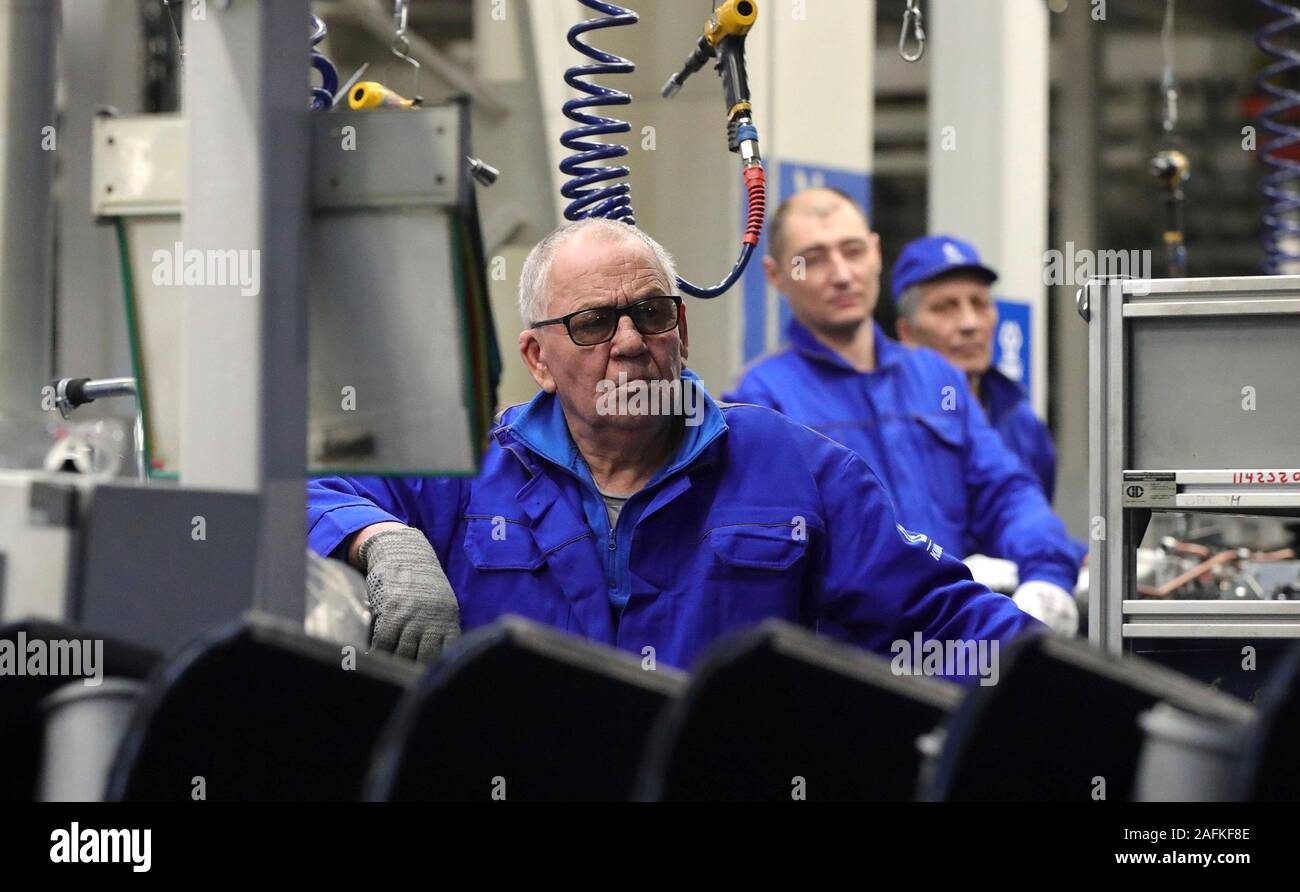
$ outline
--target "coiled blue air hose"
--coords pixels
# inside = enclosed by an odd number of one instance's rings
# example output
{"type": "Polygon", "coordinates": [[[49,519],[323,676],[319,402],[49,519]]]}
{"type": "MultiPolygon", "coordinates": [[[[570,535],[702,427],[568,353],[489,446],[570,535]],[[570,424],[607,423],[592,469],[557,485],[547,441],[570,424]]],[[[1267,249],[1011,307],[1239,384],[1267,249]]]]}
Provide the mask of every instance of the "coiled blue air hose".
{"type": "Polygon", "coordinates": [[[582,111],[597,106],[630,104],[631,96],[625,92],[585,80],[587,76],[633,72],[636,65],[629,60],[583,43],[579,38],[588,31],[635,24],[639,19],[636,13],[603,0],[580,0],[584,5],[606,15],[602,18],[593,18],[574,25],[568,32],[568,44],[583,55],[595,60],[595,64],[573,66],[566,71],[564,79],[572,88],[588,95],[565,101],[563,115],[582,126],[569,129],[561,137],[562,145],[574,153],[561,161],[560,170],[571,178],[562,188],[562,195],[571,201],[564,213],[569,220],[576,220],[591,216],[622,220],[635,226],[630,196],[630,185],[626,181],[600,186],[607,181],[625,180],[630,171],[626,165],[609,166],[599,163],[628,155],[627,146],[590,141],[591,137],[630,132],[631,126],[627,121],[582,111]]]}
{"type": "Polygon", "coordinates": [[[1259,124],[1273,137],[1260,145],[1261,159],[1271,170],[1262,180],[1261,191],[1266,201],[1262,216],[1263,227],[1262,244],[1265,256],[1263,264],[1264,270],[1275,275],[1283,265],[1300,261],[1300,191],[1300,162],[1282,155],[1282,151],[1300,145],[1300,126],[1296,122],[1296,111],[1300,106],[1300,93],[1283,85],[1294,82],[1300,65],[1300,52],[1277,43],[1272,39],[1300,26],[1300,9],[1280,0],[1257,0],[1261,5],[1278,15],[1279,19],[1256,31],[1255,42],[1260,49],[1277,59],[1262,70],[1257,77],[1257,87],[1273,99],[1259,115],[1259,124]]]}
{"type": "MultiPolygon", "coordinates": [[[[560,142],[573,153],[561,161],[560,170],[570,178],[560,190],[569,203],[564,212],[568,220],[599,217],[619,220],[636,226],[627,177],[630,172],[628,166],[601,163],[629,155],[626,145],[593,141],[593,137],[630,132],[631,126],[627,121],[585,111],[598,106],[630,105],[631,96],[623,91],[591,82],[589,76],[634,72],[635,64],[627,59],[586,44],[579,39],[589,31],[635,24],[640,18],[630,9],[602,0],[578,0],[583,5],[603,15],[575,24],[568,32],[568,44],[594,63],[574,66],[565,71],[565,82],[586,96],[565,101],[563,115],[580,126],[565,131],[560,142]]],[[[745,236],[738,259],[727,277],[714,286],[698,286],[679,276],[677,285],[684,293],[701,298],[721,296],[737,282],[751,258],[760,234],[765,211],[765,181],[762,166],[755,166],[745,171],[749,211],[745,236]]],[[[757,142],[757,131],[748,123],[746,136],[757,142]]]]}
{"type": "Polygon", "coordinates": [[[318,110],[328,110],[333,106],[334,98],[339,88],[339,76],[336,68],[328,58],[315,49],[326,37],[328,33],[325,22],[313,14],[311,20],[312,26],[311,43],[312,47],[311,64],[321,74],[322,82],[319,87],[313,87],[311,93],[312,97],[311,108],[318,110]]]}

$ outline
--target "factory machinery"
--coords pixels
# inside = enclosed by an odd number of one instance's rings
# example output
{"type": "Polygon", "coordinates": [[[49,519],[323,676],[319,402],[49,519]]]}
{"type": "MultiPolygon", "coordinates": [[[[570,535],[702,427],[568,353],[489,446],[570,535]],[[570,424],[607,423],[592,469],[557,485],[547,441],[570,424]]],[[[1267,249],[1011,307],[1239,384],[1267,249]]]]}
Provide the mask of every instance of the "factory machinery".
{"type": "MultiPolygon", "coordinates": [[[[774,623],[720,641],[689,675],[509,617],[464,637],[431,668],[365,652],[369,620],[362,578],[347,566],[303,555],[303,473],[475,474],[500,370],[488,307],[475,191],[500,173],[473,153],[465,103],[426,104],[412,88],[339,75],[320,51],[310,57],[320,80],[306,97],[290,45],[319,45],[324,31],[301,0],[214,5],[208,25],[185,35],[187,117],[102,115],[95,123],[94,214],[117,235],[136,375],[124,381],[69,377],[51,383],[51,412],[109,397],[137,400],[134,448],[119,436],[109,446],[133,457],[138,481],[58,471],[102,469],[84,447],[63,446],[45,472],[0,472],[0,657],[89,638],[103,642],[102,685],[43,676],[5,679],[0,698],[0,799],[793,799],[1096,800],[1095,775],[1109,779],[1102,799],[1255,799],[1300,797],[1293,759],[1300,722],[1300,651],[1268,650],[1258,663],[1259,696],[1246,703],[1133,654],[1156,641],[1265,643],[1300,637],[1296,545],[1287,520],[1300,514],[1300,277],[1090,281],[1079,298],[1090,332],[1092,464],[1089,643],[1032,636],[1016,643],[965,686],[774,623]],[[233,244],[263,260],[257,285],[240,277],[253,267],[211,248],[233,244]],[[280,113],[291,101],[314,108],[301,118],[280,113]],[[1207,536],[1201,517],[1232,514],[1207,536]],[[249,97],[232,123],[229,96],[249,97]]],[[[582,0],[603,16],[575,27],[569,41],[593,61],[566,76],[586,97],[569,103],[568,215],[634,220],[623,168],[593,166],[627,152],[591,138],[626,131],[628,124],[583,110],[630,100],[589,80],[631,64],[577,40],[587,31],[636,22],[624,7],[582,0]]],[[[740,157],[748,201],[740,256],[717,286],[679,285],[700,298],[724,293],[749,262],[764,220],[765,181],[744,71],[744,40],[758,15],[756,3],[730,0],[714,11],[686,64],[663,88],[667,96],[714,59],[725,89],[727,146],[740,157]]],[[[404,2],[396,3],[393,55],[409,60],[404,2]]],[[[919,58],[924,46],[919,10],[910,1],[905,24],[919,58]]]]}
{"type": "Polygon", "coordinates": [[[1091,475],[1090,638],[1114,654],[1142,640],[1238,639],[1242,643],[1300,637],[1300,570],[1293,533],[1300,510],[1300,380],[1300,277],[1275,276],[1228,279],[1094,279],[1079,294],[1079,308],[1090,327],[1090,471],[1091,475]],[[1154,548],[1138,552],[1151,525],[1154,548]]]}

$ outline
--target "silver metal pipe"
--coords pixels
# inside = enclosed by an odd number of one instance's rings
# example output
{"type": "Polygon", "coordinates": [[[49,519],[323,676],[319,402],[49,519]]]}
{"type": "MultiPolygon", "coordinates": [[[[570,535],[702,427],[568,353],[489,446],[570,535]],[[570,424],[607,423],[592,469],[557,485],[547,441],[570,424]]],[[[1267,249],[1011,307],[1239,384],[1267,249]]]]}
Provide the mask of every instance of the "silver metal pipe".
{"type": "Polygon", "coordinates": [[[64,378],[55,382],[55,404],[65,419],[77,408],[100,398],[137,395],[136,379],[127,377],[110,379],[64,378]]]}
{"type": "Polygon", "coordinates": [[[122,396],[136,396],[136,383],[134,378],[124,377],[122,378],[99,379],[87,382],[84,387],[84,393],[91,400],[107,397],[122,396]]]}
{"type": "Polygon", "coordinates": [[[143,481],[148,478],[145,456],[144,431],[142,404],[138,398],[137,380],[129,376],[105,379],[73,378],[63,378],[54,383],[57,407],[64,419],[68,419],[76,408],[98,399],[125,396],[132,396],[135,406],[133,432],[133,461],[137,478],[143,481]]]}

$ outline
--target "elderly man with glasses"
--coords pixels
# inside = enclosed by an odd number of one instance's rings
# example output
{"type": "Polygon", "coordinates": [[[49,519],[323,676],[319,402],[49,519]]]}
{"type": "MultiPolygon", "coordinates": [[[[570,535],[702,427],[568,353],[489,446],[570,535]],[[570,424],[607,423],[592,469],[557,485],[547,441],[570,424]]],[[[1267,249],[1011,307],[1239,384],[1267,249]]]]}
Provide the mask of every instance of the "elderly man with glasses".
{"type": "Polygon", "coordinates": [[[535,247],[525,262],[520,281],[521,355],[541,390],[529,403],[504,410],[494,428],[478,478],[322,478],[309,482],[309,543],[318,553],[347,560],[365,572],[376,622],[372,647],[427,661],[460,632],[513,613],[674,666],[688,667],[718,636],[772,617],[813,626],[824,620],[864,647],[888,656],[900,641],[970,642],[1003,640],[1040,625],[1011,602],[972,581],[966,568],[924,533],[900,527],[887,493],[867,463],[848,450],[764,407],[716,405],[687,368],[688,326],[671,259],[651,237],[621,222],[592,219],[562,226],[535,247]],[[658,388],[671,398],[637,400],[658,388]]]}

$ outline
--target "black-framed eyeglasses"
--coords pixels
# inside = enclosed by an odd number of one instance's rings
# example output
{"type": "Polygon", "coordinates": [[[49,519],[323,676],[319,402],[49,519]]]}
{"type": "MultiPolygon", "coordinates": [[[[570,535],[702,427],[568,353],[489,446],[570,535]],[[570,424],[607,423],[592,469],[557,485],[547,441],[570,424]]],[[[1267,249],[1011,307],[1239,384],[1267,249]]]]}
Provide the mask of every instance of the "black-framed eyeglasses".
{"type": "Polygon", "coordinates": [[[537,322],[530,327],[534,328],[558,324],[564,325],[572,341],[579,346],[594,346],[613,340],[622,317],[629,316],[638,332],[643,335],[661,334],[675,329],[679,321],[682,298],[676,295],[653,295],[633,302],[624,307],[606,306],[585,309],[556,318],[537,322]]]}

